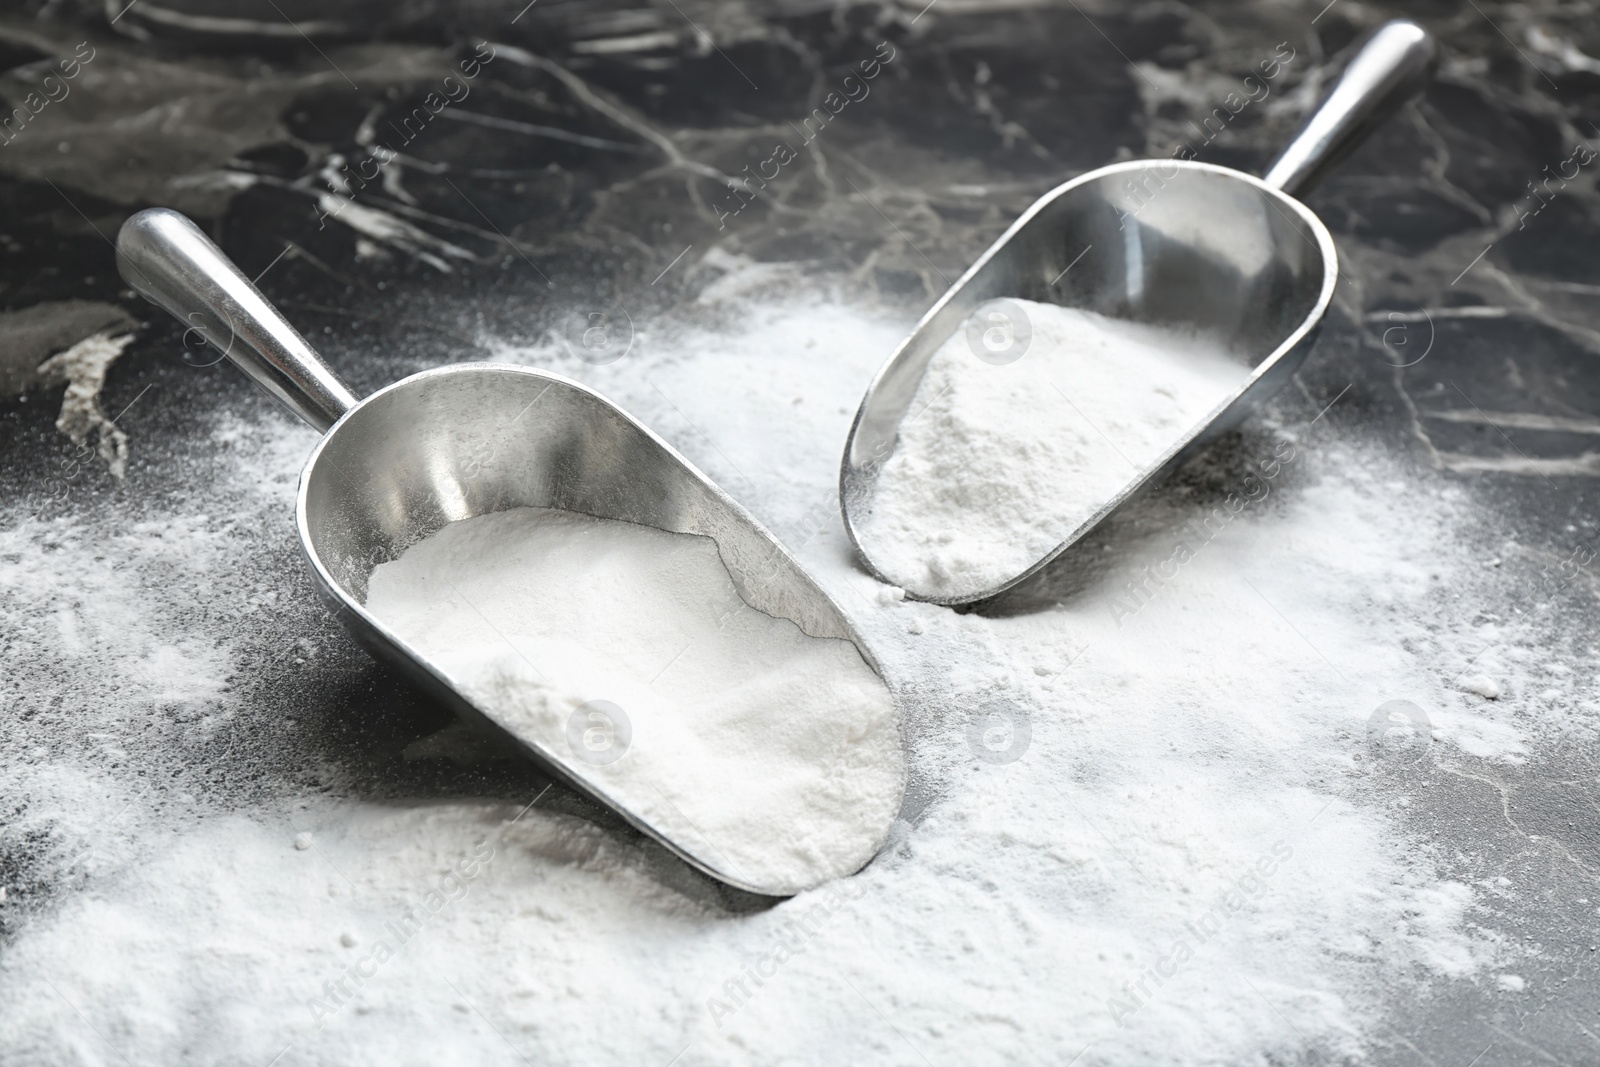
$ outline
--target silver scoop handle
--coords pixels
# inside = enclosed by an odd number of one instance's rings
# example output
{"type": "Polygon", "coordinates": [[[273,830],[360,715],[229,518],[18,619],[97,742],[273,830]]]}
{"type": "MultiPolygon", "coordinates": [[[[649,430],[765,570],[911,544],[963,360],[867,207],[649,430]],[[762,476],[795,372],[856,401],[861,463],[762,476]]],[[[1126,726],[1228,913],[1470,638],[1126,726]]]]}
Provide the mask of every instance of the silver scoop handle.
{"type": "Polygon", "coordinates": [[[203,336],[286,408],[323,432],[358,402],[354,394],[242,272],[191,220],[174,210],[155,208],[138,212],[123,224],[116,241],[119,275],[142,296],[203,336]]]}
{"type": "Polygon", "coordinates": [[[1406,20],[1390,21],[1371,34],[1318,106],[1262,178],[1266,183],[1296,197],[1309,190],[1395,111],[1427,86],[1439,54],[1434,38],[1416,23],[1406,20]]]}

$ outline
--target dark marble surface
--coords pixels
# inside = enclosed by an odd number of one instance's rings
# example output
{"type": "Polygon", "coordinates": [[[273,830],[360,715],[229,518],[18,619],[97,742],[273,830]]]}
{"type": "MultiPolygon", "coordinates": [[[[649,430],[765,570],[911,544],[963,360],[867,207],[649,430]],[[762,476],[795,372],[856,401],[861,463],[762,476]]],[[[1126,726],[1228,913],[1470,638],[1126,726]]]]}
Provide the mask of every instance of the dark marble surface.
{"type": "MultiPolygon", "coordinates": [[[[36,359],[125,316],[147,324],[109,374],[100,401],[132,438],[125,482],[89,461],[61,487],[65,441],[41,392],[0,400],[0,494],[41,514],[153,513],[199,497],[226,459],[185,445],[188,411],[250,402],[246,380],[183,343],[182,328],[134,300],[114,273],[108,239],[128,213],[158,203],[193,214],[362,391],[437,362],[483,357],[472,337],[532,335],[574,303],[643,318],[687,299],[718,276],[719,252],[842,272],[911,312],[924,307],[1034,197],[1073,174],[1116,160],[1171,153],[1256,64],[1286,41],[1295,52],[1267,99],[1241,110],[1198,157],[1259,171],[1320,89],[1317,64],[1387,16],[1420,18],[1445,46],[1438,82],[1307,198],[1338,238],[1344,277],[1317,354],[1300,379],[1307,399],[1341,393],[1342,432],[1375,436],[1475,487],[1486,501],[1482,542],[1522,546],[1505,568],[1505,596],[1558,614],[1580,655],[1598,618],[1589,570],[1546,597],[1538,575],[1594,544],[1600,424],[1600,166],[1600,17],[1591,3],[973,3],[828,5],[807,3],[497,3],[223,0],[28,0],[0,17],[0,92],[17,103],[83,41],[93,50],[65,99],[47,104],[0,152],[1,384],[19,387],[36,359]],[[846,107],[809,152],[738,213],[721,177],[757,164],[883,40],[894,50],[867,97],[846,107]],[[400,154],[326,222],[328,179],[382,147],[400,154]],[[465,59],[490,53],[464,99],[406,130],[402,125],[465,59]]],[[[1507,1000],[1478,985],[1422,982],[1396,991],[1373,1061],[1424,1064],[1600,1063],[1597,752],[1592,733],[1536,752],[1518,769],[1387,771],[1410,803],[1395,816],[1438,847],[1444,872],[1471,881],[1514,870],[1524,891],[1495,916],[1500,930],[1539,945],[1533,996],[1507,1000]]],[[[264,747],[270,716],[243,723],[224,752],[169,736],[133,743],[148,754],[192,744],[191,759],[170,769],[186,788],[240,805],[322,787],[332,773],[375,794],[521,793],[532,781],[522,770],[452,771],[397,756],[440,718],[348,644],[310,596],[286,522],[269,536],[240,536],[240,575],[194,613],[228,616],[227,598],[268,577],[295,574],[293,589],[234,684],[268,707],[295,707],[308,728],[264,747]],[[293,628],[316,638],[310,664],[288,665],[273,636],[293,628]]],[[[61,878],[49,846],[0,831],[1,925],[15,930],[61,878]]],[[[56,685],[51,666],[16,660],[0,690],[15,715],[56,685]]]]}

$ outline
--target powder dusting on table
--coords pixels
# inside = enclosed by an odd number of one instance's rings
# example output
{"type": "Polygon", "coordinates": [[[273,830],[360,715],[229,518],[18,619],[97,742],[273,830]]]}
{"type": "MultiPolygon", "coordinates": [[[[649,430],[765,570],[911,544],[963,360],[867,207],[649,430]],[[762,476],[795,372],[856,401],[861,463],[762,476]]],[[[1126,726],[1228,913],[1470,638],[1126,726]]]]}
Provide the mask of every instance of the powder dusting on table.
{"type": "MultiPolygon", "coordinates": [[[[1031,327],[1031,338],[1019,359],[999,364],[980,359],[968,328],[958,329],[933,355],[860,523],[862,544],[891,581],[951,598],[974,594],[1016,576],[1045,556],[1236,391],[1251,371],[1216,342],[1176,329],[1122,320],[1051,304],[1016,299],[999,305],[1009,317],[1020,309],[1031,327]]],[[[994,304],[983,306],[971,318],[980,333],[994,304]]]]}
{"type": "MultiPolygon", "coordinates": [[[[0,953],[0,1061],[23,1063],[274,1062],[280,1065],[421,1062],[741,1064],[1078,1063],[1078,1067],[1358,1061],[1374,1057],[1413,997],[1512,986],[1517,960],[1544,953],[1494,903],[1535,889],[1522,864],[1465,855],[1407,819],[1408,782],[1435,767],[1494,781],[1534,754],[1595,736],[1594,658],[1571,632],[1516,600],[1527,552],[1470,540],[1491,521],[1474,493],[1392,458],[1393,444],[1350,445],[1337,408],[1311,427],[1319,402],[1241,444],[1284,470],[1205,540],[1183,532],[1239,485],[1224,462],[1198,487],[1168,483],[1160,522],[1111,553],[1117,564],[1075,596],[994,617],[911,602],[859,572],[835,511],[836,458],[862,385],[908,324],[805,288],[784,298],[733,291],[716,328],[657,322],[630,362],[594,369],[545,348],[495,352],[582,376],[659,430],[780,534],[857,623],[901,701],[912,779],[903,819],[867,869],[761,911],[741,910],[691,892],[640,843],[505,787],[395,773],[382,787],[349,784],[348,768],[378,743],[329,731],[312,747],[290,745],[313,715],[341,722],[340,698],[385,678],[327,619],[303,583],[288,505],[311,435],[281,417],[202,414],[196,456],[225,460],[183,478],[186,496],[151,495],[140,516],[9,518],[0,541],[0,617],[11,657],[1,790],[6,889],[7,942],[0,953]],[[1403,725],[1377,740],[1372,715],[1396,698],[1425,709],[1432,736],[1403,725]],[[211,776],[229,745],[259,752],[248,773],[211,776]],[[183,522],[224,500],[238,522],[183,522]],[[1146,567],[1167,576],[1126,610],[1146,567]],[[309,633],[319,642],[302,659],[275,655],[309,633]],[[1163,566],[1180,538],[1194,550],[1174,572],[1163,566]],[[1493,680],[1498,700],[1463,687],[1474,674],[1493,680]],[[315,765],[319,786],[297,780],[294,761],[315,765]]],[[[1528,865],[1571,862],[1532,837],[1514,844],[1528,865]]],[[[149,485],[181,481],[163,466],[149,485]]]]}
{"type": "Polygon", "coordinates": [[[712,539],[557,510],[525,507],[453,522],[373,571],[366,606],[371,613],[446,674],[475,704],[517,735],[536,740],[571,772],[594,784],[709,865],[763,890],[792,891],[854,872],[872,857],[899,809],[904,773],[894,701],[886,687],[848,640],[807,636],[794,622],[762,613],[742,601],[712,539]]]}

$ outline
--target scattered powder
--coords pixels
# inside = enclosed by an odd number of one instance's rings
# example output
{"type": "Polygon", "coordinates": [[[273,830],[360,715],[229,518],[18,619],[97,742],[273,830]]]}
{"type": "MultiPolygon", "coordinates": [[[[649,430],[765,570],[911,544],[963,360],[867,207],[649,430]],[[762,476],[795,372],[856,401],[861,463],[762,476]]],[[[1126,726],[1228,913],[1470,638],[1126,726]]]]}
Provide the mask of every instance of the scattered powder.
{"type": "Polygon", "coordinates": [[[977,594],[1020,574],[1051,551],[1242,385],[1250,370],[1217,344],[1187,333],[1050,304],[1019,300],[985,304],[935,352],[901,428],[894,453],[884,465],[861,528],[861,539],[881,571],[898,584],[947,598],[977,594]],[[985,330],[1007,330],[994,349],[1020,354],[1001,364],[979,357],[985,330]],[[993,325],[1015,317],[1018,308],[1031,326],[1018,328],[993,325]]]}
{"type": "Polygon", "coordinates": [[[366,605],[371,612],[454,681],[460,690],[514,733],[538,741],[578,777],[591,782],[703,861],[749,886],[792,893],[858,870],[879,848],[900,807],[905,767],[894,704],[888,690],[848,640],[808,637],[794,622],[766,615],[742,601],[711,539],[551,509],[519,508],[451,523],[373,572],[366,605]]]}
{"type": "MultiPolygon", "coordinates": [[[[281,805],[247,802],[250,775],[232,775],[184,807],[189,774],[221,754],[189,739],[225,722],[263,722],[258,777],[285,778],[289,759],[335,763],[366,740],[304,754],[287,723],[319,700],[340,716],[341,679],[383,677],[355,651],[297,662],[250,658],[311,631],[347,648],[303,581],[286,505],[311,435],[271,412],[196,426],[196,456],[223,455],[216,468],[186,469],[159,455],[138,517],[90,508],[48,522],[9,512],[0,541],[0,632],[8,643],[7,729],[1,732],[5,907],[32,917],[0,951],[0,1060],[21,1063],[274,1062],[287,1065],[410,1062],[942,1063],[1214,1064],[1358,1061],[1393,1028],[1410,992],[1453,983],[1489,989],[1537,951],[1497,932],[1493,902],[1519,890],[1520,865],[1449,878],[1471,860],[1406,830],[1396,805],[1408,774],[1456,764],[1477,775],[1594,735],[1594,658],[1509,604],[1518,585],[1461,539],[1487,521],[1480,499],[1390,460],[1384,448],[1345,445],[1337,411],[1300,436],[1295,461],[1129,616],[1110,610],[1144,566],[1170,557],[1173,534],[1214,502],[1174,486],[1157,495],[1171,514],[1108,554],[1116,562],[1080,594],[996,618],[907,601],[859,572],[832,506],[838,450],[862,384],[908,324],[805,290],[730,301],[718,329],[657,322],[627,361],[592,369],[544,348],[498,351],[584,378],[647,420],[776,529],[855,618],[904,703],[913,781],[890,844],[864,871],[761,911],[736,912],[689,893],[636,842],[517,795],[479,800],[400,783],[390,793],[328,782],[281,805]],[[1433,729],[1372,736],[1372,713],[1393,699],[1414,702],[1433,729]],[[1497,702],[1462,692],[1454,678],[1482,670],[1500,681],[1497,702]],[[238,517],[235,527],[203,518],[207,501],[238,517]]],[[[1252,462],[1275,444],[1246,438],[1252,462]]]]}

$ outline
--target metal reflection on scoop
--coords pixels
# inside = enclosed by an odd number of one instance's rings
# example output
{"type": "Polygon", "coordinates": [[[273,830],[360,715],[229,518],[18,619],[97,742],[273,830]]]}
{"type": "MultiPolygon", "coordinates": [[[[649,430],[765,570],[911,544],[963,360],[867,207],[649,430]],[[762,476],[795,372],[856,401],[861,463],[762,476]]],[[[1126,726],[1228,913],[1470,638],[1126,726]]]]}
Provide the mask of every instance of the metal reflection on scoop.
{"type": "MultiPolygon", "coordinates": [[[[878,664],[845,615],[768,531],[667,443],[605,397],[562,376],[514,365],[470,362],[415,374],[359,400],[230,260],[189,219],[168,209],[150,209],[130,217],[118,236],[118,267],[128,284],[215,344],[290,410],[325,433],[302,470],[295,519],[312,575],[324,599],[354,636],[375,655],[398,666],[441,702],[508,737],[553,775],[614,812],[697,868],[737,888],[768,895],[790,895],[809,886],[753,884],[727,868],[711,842],[672,838],[611,797],[558,751],[510,729],[457,691],[444,674],[383,625],[363,605],[373,569],[453,521],[520,507],[556,508],[711,538],[742,599],[768,615],[791,620],[810,636],[851,641],[875,672],[878,664]]],[[[775,849],[786,843],[786,827],[774,825],[768,841],[775,849]]]]}
{"type": "MultiPolygon", "coordinates": [[[[1307,190],[1399,107],[1426,87],[1436,60],[1436,42],[1416,23],[1394,20],[1370,35],[1329,92],[1262,179],[1230,168],[1190,161],[1146,159],[1100,168],[1059,186],[1035,202],[930,309],[871,382],[849,432],[841,465],[840,502],[849,535],[870,572],[918,599],[950,605],[986,600],[1036,573],[1142,489],[1176,469],[1284,386],[1308,355],[1334,290],[1338,269],[1335,245],[1323,222],[1295,197],[1307,190]],[[879,475],[896,446],[902,425],[934,353],[986,302],[1007,297],[1059,304],[1118,318],[1193,331],[1217,338],[1250,361],[1249,376],[1232,396],[1184,434],[1074,529],[1062,529],[1056,546],[1023,570],[991,585],[952,592],[935,584],[926,572],[906,572],[871,538],[869,518],[879,475]],[[1091,246],[1093,257],[1077,262],[1091,246]]],[[[973,478],[993,477],[995,472],[973,471],[973,478]]]]}

